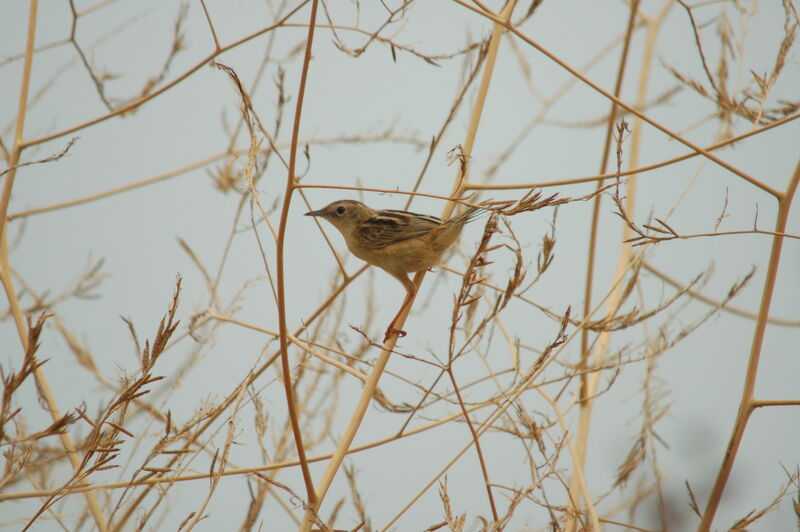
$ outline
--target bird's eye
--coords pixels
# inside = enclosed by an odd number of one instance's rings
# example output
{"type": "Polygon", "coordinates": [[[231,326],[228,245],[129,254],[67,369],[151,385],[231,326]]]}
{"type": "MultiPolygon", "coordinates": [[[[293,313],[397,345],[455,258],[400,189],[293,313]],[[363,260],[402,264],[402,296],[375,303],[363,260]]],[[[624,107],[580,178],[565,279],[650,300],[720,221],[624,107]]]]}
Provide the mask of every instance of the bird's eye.
{"type": "Polygon", "coordinates": [[[343,206],[338,206],[340,207],[337,207],[336,211],[335,211],[338,216],[340,216],[344,214],[346,210],[347,209],[343,206]]]}

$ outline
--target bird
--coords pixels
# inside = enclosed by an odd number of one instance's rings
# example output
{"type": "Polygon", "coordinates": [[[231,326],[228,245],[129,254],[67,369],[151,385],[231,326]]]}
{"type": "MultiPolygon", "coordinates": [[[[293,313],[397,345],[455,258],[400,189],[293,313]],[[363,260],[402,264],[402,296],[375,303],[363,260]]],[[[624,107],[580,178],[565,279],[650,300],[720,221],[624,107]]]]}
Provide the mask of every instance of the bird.
{"type": "Polygon", "coordinates": [[[406,289],[406,297],[397,314],[388,327],[384,337],[384,344],[394,333],[401,337],[406,335],[405,331],[395,328],[396,323],[405,309],[415,298],[417,287],[407,274],[430,269],[439,263],[444,252],[456,241],[464,225],[478,215],[482,207],[470,206],[461,214],[445,221],[437,217],[401,210],[375,210],[358,201],[345,199],[333,202],[321,209],[308,212],[304,215],[324,219],[333,225],[342,235],[350,252],[360,259],[385,271],[398,280],[406,289]]]}

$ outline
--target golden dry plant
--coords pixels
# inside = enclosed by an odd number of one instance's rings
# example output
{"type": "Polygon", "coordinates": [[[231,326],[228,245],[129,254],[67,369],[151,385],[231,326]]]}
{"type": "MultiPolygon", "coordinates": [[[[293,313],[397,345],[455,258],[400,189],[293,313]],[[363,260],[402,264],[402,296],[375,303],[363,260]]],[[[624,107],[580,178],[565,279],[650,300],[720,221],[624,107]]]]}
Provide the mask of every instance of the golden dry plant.
{"type": "Polygon", "coordinates": [[[796,530],[800,521],[800,355],[800,161],[800,22],[797,1],[601,0],[590,2],[244,0],[38,2],[31,0],[0,5],[1,280],[0,526],[4,530],[599,531],[796,530]],[[435,267],[412,276],[416,294],[393,326],[407,335],[383,337],[408,288],[351,255],[337,230],[304,215],[340,198],[449,219],[473,204],[485,207],[435,267]]]}

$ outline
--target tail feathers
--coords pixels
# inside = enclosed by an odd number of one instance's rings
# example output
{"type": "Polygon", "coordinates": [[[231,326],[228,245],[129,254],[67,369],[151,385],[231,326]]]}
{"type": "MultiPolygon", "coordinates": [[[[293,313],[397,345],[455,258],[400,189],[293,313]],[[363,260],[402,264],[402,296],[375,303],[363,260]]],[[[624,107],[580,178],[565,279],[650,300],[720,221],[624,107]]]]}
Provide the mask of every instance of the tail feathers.
{"type": "Polygon", "coordinates": [[[485,214],[488,210],[487,208],[479,206],[469,206],[464,212],[453,218],[453,220],[461,224],[465,224],[470,222],[485,214]]]}

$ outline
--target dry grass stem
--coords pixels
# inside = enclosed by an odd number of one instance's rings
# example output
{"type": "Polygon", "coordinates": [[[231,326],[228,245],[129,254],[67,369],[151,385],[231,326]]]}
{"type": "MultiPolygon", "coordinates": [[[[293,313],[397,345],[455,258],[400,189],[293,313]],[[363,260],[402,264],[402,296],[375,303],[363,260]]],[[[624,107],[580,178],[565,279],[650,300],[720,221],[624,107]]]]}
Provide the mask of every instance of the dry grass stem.
{"type": "Polygon", "coordinates": [[[152,10],[109,0],[85,6],[74,0],[42,10],[37,0],[10,5],[2,22],[3,124],[0,128],[0,281],[5,305],[0,308],[0,502],[6,528],[84,530],[214,529],[327,531],[710,530],[788,529],[800,520],[794,418],[800,403],[794,384],[800,317],[796,311],[797,193],[800,177],[796,146],[800,101],[796,93],[800,22],[796,0],[758,4],[664,0],[586,3],[576,18],[555,2],[506,0],[335,2],[312,0],[268,0],[258,7],[208,0],[152,10]],[[439,224],[477,207],[480,222],[466,225],[435,267],[413,272],[414,291],[360,260],[337,232],[302,215],[338,199],[357,199],[387,215],[439,224]],[[381,337],[394,313],[393,328],[410,334],[381,337]]]}

